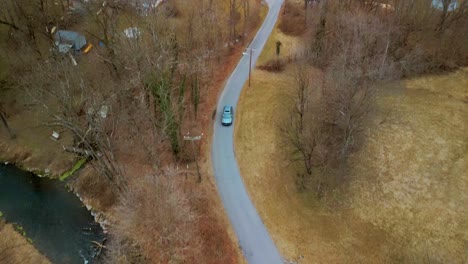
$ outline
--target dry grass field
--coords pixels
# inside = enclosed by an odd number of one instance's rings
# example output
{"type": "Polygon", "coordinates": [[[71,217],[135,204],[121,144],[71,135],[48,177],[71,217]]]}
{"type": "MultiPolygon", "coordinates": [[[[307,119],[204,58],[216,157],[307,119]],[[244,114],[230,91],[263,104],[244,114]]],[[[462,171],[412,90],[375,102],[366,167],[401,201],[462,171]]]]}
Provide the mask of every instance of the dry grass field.
{"type": "MultiPolygon", "coordinates": [[[[348,189],[336,199],[342,201],[336,206],[326,206],[309,193],[298,193],[294,181],[295,174],[301,165],[291,160],[291,153],[284,141],[280,129],[288,119],[288,114],[294,101],[294,67],[288,65],[284,72],[277,73],[255,70],[252,76],[252,87],[245,86],[238,105],[235,127],[235,150],[242,176],[250,196],[283,256],[292,260],[304,256],[300,263],[460,263],[467,260],[467,194],[467,128],[468,120],[467,101],[468,73],[467,69],[445,75],[424,77],[381,85],[376,102],[376,109],[369,118],[369,128],[364,132],[367,139],[362,148],[351,157],[350,170],[353,177],[348,189]]],[[[295,38],[286,36],[275,29],[259,60],[259,66],[274,56],[274,44],[278,39],[283,43],[281,56],[291,55],[298,44],[295,38]]]]}
{"type": "Polygon", "coordinates": [[[357,179],[351,184],[350,192],[352,199],[350,203],[355,213],[360,218],[388,231],[411,250],[417,256],[428,255],[433,259],[445,262],[463,262],[468,260],[467,252],[468,230],[467,222],[468,184],[468,126],[468,68],[453,73],[436,76],[422,77],[391,84],[382,88],[377,99],[377,111],[371,119],[372,124],[366,132],[367,141],[361,150],[352,159],[352,178],[357,179]]]}

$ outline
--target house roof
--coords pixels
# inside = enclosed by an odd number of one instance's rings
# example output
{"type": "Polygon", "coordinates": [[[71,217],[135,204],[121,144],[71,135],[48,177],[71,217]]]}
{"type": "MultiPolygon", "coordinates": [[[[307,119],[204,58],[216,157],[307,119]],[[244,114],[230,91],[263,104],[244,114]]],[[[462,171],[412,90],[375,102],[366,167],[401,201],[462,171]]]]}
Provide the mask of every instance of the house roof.
{"type": "Polygon", "coordinates": [[[71,31],[59,30],[54,36],[54,38],[55,42],[58,47],[60,52],[66,53],[70,49],[79,50],[85,46],[87,42],[85,37],[76,32],[71,31]]]}
{"type": "MultiPolygon", "coordinates": [[[[458,1],[456,0],[451,0],[448,6],[447,12],[448,11],[449,12],[453,11],[458,8],[458,1]]],[[[443,10],[443,1],[441,0],[432,0],[432,7],[441,10],[443,10]]]]}

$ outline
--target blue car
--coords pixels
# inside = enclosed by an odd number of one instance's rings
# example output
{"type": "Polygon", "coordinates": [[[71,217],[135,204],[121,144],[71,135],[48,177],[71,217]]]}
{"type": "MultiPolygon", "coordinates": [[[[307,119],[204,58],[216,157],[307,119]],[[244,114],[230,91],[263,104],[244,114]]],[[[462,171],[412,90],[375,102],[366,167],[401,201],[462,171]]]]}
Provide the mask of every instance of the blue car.
{"type": "Polygon", "coordinates": [[[231,106],[224,106],[221,121],[222,125],[226,126],[230,126],[232,124],[233,120],[233,107],[231,106]]]}

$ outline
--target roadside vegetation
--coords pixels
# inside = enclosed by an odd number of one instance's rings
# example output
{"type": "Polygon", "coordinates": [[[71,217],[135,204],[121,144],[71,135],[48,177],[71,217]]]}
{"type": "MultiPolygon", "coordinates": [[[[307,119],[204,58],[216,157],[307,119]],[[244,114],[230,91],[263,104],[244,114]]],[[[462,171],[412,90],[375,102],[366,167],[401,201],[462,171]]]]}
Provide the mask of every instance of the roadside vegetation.
{"type": "Polygon", "coordinates": [[[280,20],[258,61],[259,67],[252,73],[252,87],[245,87],[240,99],[236,127],[236,155],[250,195],[283,255],[300,263],[454,263],[466,261],[465,207],[467,186],[466,161],[466,130],[467,76],[468,34],[468,3],[460,0],[457,10],[448,11],[448,1],[442,1],[445,7],[440,10],[432,7],[427,1],[389,1],[385,4],[375,1],[300,1],[286,1],[280,20]],[[269,65],[276,61],[283,65],[281,71],[271,71],[269,65]],[[279,56],[276,49],[278,42],[282,43],[279,56]]]}
{"type": "Polygon", "coordinates": [[[204,175],[199,184],[191,164],[205,152],[199,150],[204,143],[183,141],[186,135],[198,135],[210,129],[210,114],[215,105],[219,86],[227,73],[224,69],[248,40],[261,21],[261,1],[249,0],[211,1],[207,0],[186,1],[172,0],[164,1],[156,8],[146,10],[136,1],[42,1],[30,0],[21,2],[6,0],[0,11],[0,68],[1,158],[29,169],[45,172],[55,177],[75,171],[75,164],[88,161],[69,184],[93,209],[103,211],[110,222],[110,241],[100,260],[111,263],[170,263],[174,262],[235,263],[242,260],[227,230],[228,222],[220,212],[222,208],[211,178],[204,175]],[[61,54],[54,46],[54,33],[58,30],[75,31],[83,35],[93,46],[88,54],[61,54]],[[52,130],[60,133],[58,142],[51,139],[52,130]],[[124,35],[124,29],[133,28],[133,36],[124,35]]]}

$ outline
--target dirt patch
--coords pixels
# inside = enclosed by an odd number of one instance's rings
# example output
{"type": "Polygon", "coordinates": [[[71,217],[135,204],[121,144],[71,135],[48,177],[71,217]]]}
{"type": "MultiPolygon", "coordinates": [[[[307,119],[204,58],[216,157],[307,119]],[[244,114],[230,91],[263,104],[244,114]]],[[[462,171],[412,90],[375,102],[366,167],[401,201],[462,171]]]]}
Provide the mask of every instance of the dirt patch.
{"type": "Polygon", "coordinates": [[[33,245],[28,242],[26,238],[22,236],[17,232],[11,224],[5,224],[0,217],[0,263],[44,264],[50,263],[50,261],[36,250],[33,245]]]}

